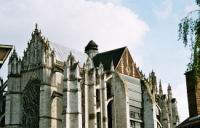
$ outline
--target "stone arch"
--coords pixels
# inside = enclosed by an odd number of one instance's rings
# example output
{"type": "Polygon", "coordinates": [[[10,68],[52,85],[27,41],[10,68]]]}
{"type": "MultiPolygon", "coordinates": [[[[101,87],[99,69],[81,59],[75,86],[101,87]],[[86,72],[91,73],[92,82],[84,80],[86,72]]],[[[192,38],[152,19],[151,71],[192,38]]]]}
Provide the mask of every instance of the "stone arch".
{"type": "Polygon", "coordinates": [[[107,114],[108,120],[108,128],[113,128],[113,118],[112,120],[113,116],[113,101],[110,101],[107,106],[107,108],[108,116],[107,114]]]}
{"type": "Polygon", "coordinates": [[[38,80],[32,80],[28,82],[28,83],[24,89],[22,93],[22,110],[23,108],[22,120],[23,128],[39,128],[39,113],[40,93],[40,81],[38,80]]]}
{"type": "Polygon", "coordinates": [[[113,94],[112,87],[111,83],[107,83],[107,99],[108,99],[112,98],[113,94]]]}

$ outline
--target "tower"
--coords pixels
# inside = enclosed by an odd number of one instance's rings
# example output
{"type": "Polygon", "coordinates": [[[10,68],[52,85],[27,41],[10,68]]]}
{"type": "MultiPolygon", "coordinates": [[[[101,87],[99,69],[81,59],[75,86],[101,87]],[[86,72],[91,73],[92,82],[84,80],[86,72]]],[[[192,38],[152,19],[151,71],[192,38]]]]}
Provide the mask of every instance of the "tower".
{"type": "Polygon", "coordinates": [[[85,53],[91,58],[93,58],[98,52],[98,46],[92,39],[87,45],[85,48],[85,53]]]}
{"type": "Polygon", "coordinates": [[[21,89],[20,81],[21,63],[21,59],[19,59],[17,54],[15,50],[15,48],[9,60],[8,67],[8,91],[6,97],[6,108],[5,125],[10,128],[18,128],[22,125],[21,122],[21,102],[21,95],[22,93],[20,87],[21,89]]]}

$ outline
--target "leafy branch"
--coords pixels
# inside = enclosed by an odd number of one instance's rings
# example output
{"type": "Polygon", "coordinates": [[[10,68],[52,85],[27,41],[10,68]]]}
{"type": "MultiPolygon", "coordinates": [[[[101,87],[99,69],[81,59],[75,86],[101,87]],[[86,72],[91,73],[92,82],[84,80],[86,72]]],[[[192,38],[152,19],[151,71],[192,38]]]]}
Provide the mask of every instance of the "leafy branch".
{"type": "MultiPolygon", "coordinates": [[[[191,56],[190,61],[188,65],[188,71],[194,70],[196,74],[197,73],[200,74],[200,10],[198,9],[199,10],[194,10],[188,13],[186,17],[183,18],[179,24],[179,40],[182,40],[185,47],[189,47],[191,50],[191,56]]],[[[200,0],[196,0],[196,3],[199,7],[200,5],[200,0]]]]}

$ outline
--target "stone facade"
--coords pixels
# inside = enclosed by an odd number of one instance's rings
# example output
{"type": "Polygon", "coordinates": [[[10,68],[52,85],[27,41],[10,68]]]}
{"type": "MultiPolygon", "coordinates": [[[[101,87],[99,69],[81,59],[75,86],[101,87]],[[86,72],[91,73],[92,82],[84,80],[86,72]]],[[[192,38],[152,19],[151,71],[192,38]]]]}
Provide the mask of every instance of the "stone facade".
{"type": "Polygon", "coordinates": [[[107,52],[99,53],[97,44],[93,41],[89,42],[85,49],[86,54],[77,52],[55,44],[49,41],[41,35],[41,31],[36,27],[28,44],[28,48],[24,51],[24,56],[20,59],[15,50],[10,58],[8,66],[8,77],[6,99],[5,122],[5,128],[175,128],[179,121],[178,116],[176,101],[172,96],[171,87],[169,86],[167,95],[163,95],[161,83],[158,93],[156,76],[154,72],[151,72],[149,78],[146,78],[136,65],[127,47],[125,47],[113,50],[107,52]]]}

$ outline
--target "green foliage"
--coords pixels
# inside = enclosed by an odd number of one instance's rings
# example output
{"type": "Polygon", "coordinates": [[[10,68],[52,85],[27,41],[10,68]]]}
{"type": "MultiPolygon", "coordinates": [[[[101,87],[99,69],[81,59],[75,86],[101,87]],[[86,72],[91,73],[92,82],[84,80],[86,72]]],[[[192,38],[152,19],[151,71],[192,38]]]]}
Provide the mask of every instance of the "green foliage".
{"type": "MultiPolygon", "coordinates": [[[[200,10],[195,10],[190,12],[189,12],[187,16],[181,20],[180,24],[179,25],[179,40],[182,40],[184,45],[190,47],[191,51],[191,57],[190,61],[188,65],[188,71],[193,70],[197,73],[200,74],[200,10]]],[[[200,0],[196,0],[196,3],[199,7],[200,5],[200,0]]]]}
{"type": "Polygon", "coordinates": [[[200,5],[200,0],[196,0],[197,5],[200,5]]]}

